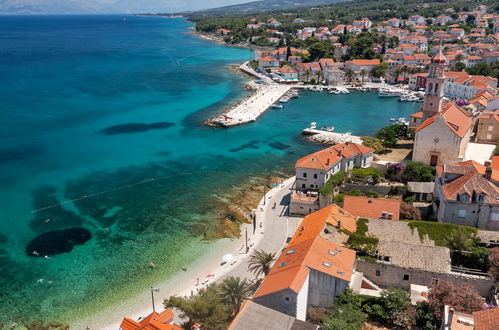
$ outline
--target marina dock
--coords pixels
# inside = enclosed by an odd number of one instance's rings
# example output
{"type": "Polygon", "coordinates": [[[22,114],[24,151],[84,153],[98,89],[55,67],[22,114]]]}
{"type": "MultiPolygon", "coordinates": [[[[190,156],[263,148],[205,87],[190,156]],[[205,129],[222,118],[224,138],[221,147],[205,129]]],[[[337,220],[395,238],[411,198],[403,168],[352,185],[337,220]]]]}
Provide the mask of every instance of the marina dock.
{"type": "Polygon", "coordinates": [[[309,135],[311,140],[318,143],[329,144],[337,144],[347,142],[351,142],[355,143],[362,144],[362,139],[358,136],[354,136],[349,133],[339,133],[313,128],[307,128],[303,130],[303,135],[309,135]]]}

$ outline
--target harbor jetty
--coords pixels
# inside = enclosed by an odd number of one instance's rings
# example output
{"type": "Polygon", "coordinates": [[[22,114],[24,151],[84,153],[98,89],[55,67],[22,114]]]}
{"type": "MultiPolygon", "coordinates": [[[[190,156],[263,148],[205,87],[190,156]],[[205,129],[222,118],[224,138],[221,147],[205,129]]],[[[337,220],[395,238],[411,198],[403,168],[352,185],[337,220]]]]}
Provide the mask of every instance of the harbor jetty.
{"type": "Polygon", "coordinates": [[[344,133],[339,133],[315,128],[313,124],[310,128],[305,128],[303,131],[303,135],[307,135],[311,141],[318,143],[325,144],[337,144],[347,142],[351,142],[359,144],[362,144],[362,140],[361,137],[352,135],[350,132],[344,133]]]}
{"type": "Polygon", "coordinates": [[[264,84],[258,85],[252,84],[253,93],[236,104],[226,109],[219,115],[209,120],[208,121],[207,125],[227,127],[235,126],[253,122],[269,108],[273,104],[279,101],[291,88],[291,86],[273,83],[271,84],[264,84]]]}

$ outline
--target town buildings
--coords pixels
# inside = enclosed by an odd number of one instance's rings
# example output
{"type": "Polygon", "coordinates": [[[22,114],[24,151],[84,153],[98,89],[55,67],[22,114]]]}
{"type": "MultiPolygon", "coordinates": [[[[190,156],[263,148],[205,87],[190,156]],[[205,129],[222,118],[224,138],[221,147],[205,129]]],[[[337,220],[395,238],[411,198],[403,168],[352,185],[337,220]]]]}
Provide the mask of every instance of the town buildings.
{"type": "Polygon", "coordinates": [[[401,202],[398,200],[382,198],[377,198],[358,196],[348,196],[344,196],[343,208],[348,212],[354,216],[365,218],[371,218],[393,220],[400,220],[400,210],[401,202]]]}
{"type": "Polygon", "coordinates": [[[146,317],[138,321],[133,320],[125,317],[120,325],[120,330],[153,330],[151,329],[160,330],[181,330],[182,328],[176,325],[171,324],[175,315],[171,309],[168,308],[161,312],[162,313],[153,312],[146,317]]]}

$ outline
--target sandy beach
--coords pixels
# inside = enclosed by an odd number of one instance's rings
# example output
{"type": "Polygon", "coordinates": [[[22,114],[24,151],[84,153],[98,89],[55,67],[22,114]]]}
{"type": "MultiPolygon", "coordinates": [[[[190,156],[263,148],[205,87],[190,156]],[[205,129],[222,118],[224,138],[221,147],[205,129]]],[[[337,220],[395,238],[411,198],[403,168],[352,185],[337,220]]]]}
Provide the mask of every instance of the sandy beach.
{"type": "MultiPolygon", "coordinates": [[[[267,192],[267,204],[261,198],[256,213],[256,230],[253,234],[253,224],[245,224],[241,226],[241,237],[233,240],[227,239],[220,239],[212,244],[205,255],[199,258],[193,263],[189,265],[187,271],[180,271],[170,278],[162,282],[152,285],[160,290],[155,296],[156,311],[163,311],[162,301],[166,298],[173,295],[189,296],[196,293],[198,289],[215,282],[228,275],[243,264],[243,261],[249,257],[254,249],[258,248],[267,229],[268,224],[263,222],[266,218],[265,214],[272,202],[271,198],[287,192],[294,181],[294,177],[287,180],[281,185],[267,192]],[[231,263],[222,264],[222,256],[231,253],[235,258],[231,263]],[[248,243],[249,251],[245,254],[245,233],[247,229],[248,235],[248,243]],[[260,223],[265,227],[260,227],[260,223]]],[[[70,325],[73,329],[118,329],[123,317],[135,319],[146,316],[152,312],[151,292],[148,290],[137,296],[129,299],[119,304],[112,306],[89,318],[80,320],[70,325]]],[[[283,238],[287,236],[285,232],[283,238]]],[[[281,241],[276,243],[280,245],[281,241]]]]}

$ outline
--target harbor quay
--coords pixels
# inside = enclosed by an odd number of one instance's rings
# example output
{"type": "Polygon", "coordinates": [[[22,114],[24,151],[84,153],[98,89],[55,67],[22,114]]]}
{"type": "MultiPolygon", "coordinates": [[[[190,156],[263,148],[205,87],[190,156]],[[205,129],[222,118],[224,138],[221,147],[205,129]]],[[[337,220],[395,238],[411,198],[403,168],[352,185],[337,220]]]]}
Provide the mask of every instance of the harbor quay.
{"type": "MultiPolygon", "coordinates": [[[[326,85],[315,86],[311,85],[291,84],[283,84],[273,81],[270,77],[255,70],[249,64],[249,62],[245,62],[238,67],[243,72],[257,79],[246,84],[247,87],[252,90],[252,93],[236,103],[226,108],[218,115],[207,120],[205,124],[210,126],[229,127],[241,125],[253,122],[267,110],[271,107],[283,108],[282,102],[286,102],[292,97],[297,97],[298,90],[327,91],[332,94],[342,94],[354,91],[368,92],[377,90],[382,91],[391,91],[399,93],[404,90],[382,83],[378,83],[368,82],[359,87],[344,84],[332,86],[326,85]]],[[[347,137],[340,133],[328,134],[321,134],[324,132],[316,132],[308,135],[314,135],[313,139],[323,143],[327,142],[347,140],[351,142],[358,142],[361,138],[351,137],[347,137]]]]}

